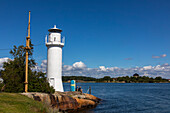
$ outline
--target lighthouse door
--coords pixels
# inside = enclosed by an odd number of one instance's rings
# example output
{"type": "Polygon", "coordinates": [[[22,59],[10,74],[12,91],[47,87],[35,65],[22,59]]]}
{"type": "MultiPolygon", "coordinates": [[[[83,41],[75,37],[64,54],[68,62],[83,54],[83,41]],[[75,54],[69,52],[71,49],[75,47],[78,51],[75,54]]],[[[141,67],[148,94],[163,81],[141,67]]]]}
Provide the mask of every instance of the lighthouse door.
{"type": "Polygon", "coordinates": [[[53,86],[53,88],[55,83],[54,82],[54,78],[50,78],[50,86],[53,86]]]}

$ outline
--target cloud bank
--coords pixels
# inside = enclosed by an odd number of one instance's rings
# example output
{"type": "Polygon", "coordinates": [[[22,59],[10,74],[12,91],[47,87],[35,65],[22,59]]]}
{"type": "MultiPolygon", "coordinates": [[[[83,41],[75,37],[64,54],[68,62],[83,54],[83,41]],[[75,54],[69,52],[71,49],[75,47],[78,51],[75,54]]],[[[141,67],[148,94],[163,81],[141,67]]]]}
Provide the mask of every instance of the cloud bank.
{"type": "MultiPolygon", "coordinates": [[[[100,78],[106,76],[116,77],[121,76],[131,76],[135,73],[137,73],[141,76],[145,76],[154,77],[161,76],[161,77],[170,79],[170,65],[167,63],[161,65],[151,66],[135,67],[129,68],[111,67],[100,66],[97,68],[88,68],[81,60],[80,62],[76,62],[72,65],[63,65],[63,76],[84,76],[100,78]]],[[[40,66],[36,65],[35,68],[32,69],[35,71],[41,71],[46,72],[47,60],[43,60],[40,66]]],[[[3,63],[4,62],[5,62],[10,58],[0,58],[0,69],[2,69],[3,63]]]]}
{"type": "MultiPolygon", "coordinates": [[[[169,78],[170,80],[170,65],[167,63],[166,63],[162,65],[150,66],[136,67],[128,68],[110,67],[100,66],[97,68],[88,68],[81,60],[80,62],[76,62],[72,65],[63,65],[63,76],[84,76],[100,78],[106,76],[116,77],[121,76],[131,76],[135,73],[137,73],[141,76],[145,76],[154,77],[160,76],[164,78],[169,78]]],[[[45,60],[43,60],[39,69],[41,71],[46,72],[46,67],[47,61],[45,60]]]]}

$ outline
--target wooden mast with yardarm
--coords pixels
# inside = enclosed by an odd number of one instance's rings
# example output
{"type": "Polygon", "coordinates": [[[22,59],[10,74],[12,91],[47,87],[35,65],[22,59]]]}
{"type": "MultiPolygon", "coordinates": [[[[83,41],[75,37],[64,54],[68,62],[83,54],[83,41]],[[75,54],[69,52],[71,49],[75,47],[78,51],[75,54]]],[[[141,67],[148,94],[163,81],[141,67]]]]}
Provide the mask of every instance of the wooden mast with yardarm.
{"type": "Polygon", "coordinates": [[[29,16],[28,29],[28,36],[26,38],[26,47],[24,48],[26,51],[26,59],[25,72],[25,83],[24,81],[25,85],[25,91],[27,94],[28,90],[28,50],[32,49],[31,48],[29,44],[30,44],[30,13],[31,13],[29,10],[29,16]]]}

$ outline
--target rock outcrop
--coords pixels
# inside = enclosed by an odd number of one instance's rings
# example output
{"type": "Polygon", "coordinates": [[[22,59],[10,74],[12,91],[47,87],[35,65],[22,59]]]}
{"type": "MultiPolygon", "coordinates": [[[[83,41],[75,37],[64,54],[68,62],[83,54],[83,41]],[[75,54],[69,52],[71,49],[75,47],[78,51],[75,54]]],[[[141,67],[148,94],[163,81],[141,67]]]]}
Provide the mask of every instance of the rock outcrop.
{"type": "Polygon", "coordinates": [[[34,100],[43,102],[46,105],[50,107],[53,111],[68,112],[75,112],[82,109],[93,108],[99,103],[101,99],[98,98],[92,95],[83,93],[82,95],[81,93],[76,91],[74,92],[68,91],[70,92],[56,92],[53,94],[40,93],[36,92],[22,93],[21,94],[33,99],[34,100]]]}

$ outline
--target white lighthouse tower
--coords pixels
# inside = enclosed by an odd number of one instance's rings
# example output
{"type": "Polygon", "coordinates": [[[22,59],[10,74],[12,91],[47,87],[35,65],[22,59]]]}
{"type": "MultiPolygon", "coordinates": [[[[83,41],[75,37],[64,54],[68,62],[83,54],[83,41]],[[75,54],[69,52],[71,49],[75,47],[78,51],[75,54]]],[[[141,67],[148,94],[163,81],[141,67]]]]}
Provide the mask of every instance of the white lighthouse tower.
{"type": "Polygon", "coordinates": [[[62,75],[62,48],[64,45],[63,39],[62,41],[61,38],[61,34],[62,30],[58,28],[57,29],[55,24],[54,26],[55,27],[48,30],[49,31],[48,42],[47,41],[47,35],[45,41],[46,39],[47,53],[48,53],[47,58],[47,78],[50,84],[50,86],[53,86],[56,92],[57,91],[63,92],[62,75]]]}

